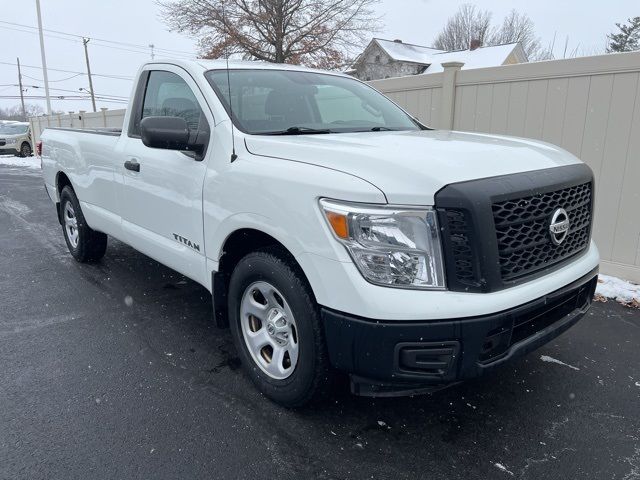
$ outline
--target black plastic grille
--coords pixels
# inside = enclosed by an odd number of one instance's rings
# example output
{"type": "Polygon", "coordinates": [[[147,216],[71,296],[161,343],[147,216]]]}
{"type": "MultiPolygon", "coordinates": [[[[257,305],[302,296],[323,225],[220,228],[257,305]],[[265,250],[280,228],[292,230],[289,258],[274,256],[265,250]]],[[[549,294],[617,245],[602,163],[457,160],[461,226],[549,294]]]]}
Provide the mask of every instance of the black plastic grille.
{"type": "Polygon", "coordinates": [[[591,182],[550,192],[492,204],[498,247],[500,270],[503,280],[511,280],[524,276],[573,256],[586,248],[589,242],[591,223],[591,202],[592,191],[591,182]],[[570,229],[566,240],[558,246],[553,243],[549,233],[549,222],[554,211],[559,208],[565,208],[569,217],[570,229]]]}
{"type": "Polygon", "coordinates": [[[446,217],[449,230],[449,239],[452,253],[455,264],[455,274],[458,281],[465,284],[473,284],[476,280],[476,273],[473,260],[473,252],[471,247],[470,232],[470,227],[467,215],[464,211],[451,209],[446,211],[446,217]]]}

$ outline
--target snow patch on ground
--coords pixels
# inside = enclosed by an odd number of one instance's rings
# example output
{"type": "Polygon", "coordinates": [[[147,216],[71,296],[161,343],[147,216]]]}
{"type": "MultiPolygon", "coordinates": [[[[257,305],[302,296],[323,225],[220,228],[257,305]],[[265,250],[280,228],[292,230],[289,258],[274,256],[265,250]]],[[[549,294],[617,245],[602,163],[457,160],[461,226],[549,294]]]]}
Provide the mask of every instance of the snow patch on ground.
{"type": "Polygon", "coordinates": [[[503,464],[495,462],[494,465],[495,467],[504,472],[507,473],[512,476],[514,475],[514,473],[506,468],[503,464]]]}
{"type": "Polygon", "coordinates": [[[640,308],[640,286],[624,280],[611,276],[599,274],[598,282],[596,290],[596,300],[605,302],[609,299],[613,299],[625,305],[640,308]]]}
{"type": "Polygon", "coordinates": [[[16,157],[12,155],[0,155],[0,165],[12,167],[25,167],[35,169],[39,169],[41,168],[39,159],[36,157],[25,157],[27,158],[16,157]]]}
{"type": "Polygon", "coordinates": [[[553,363],[565,366],[574,370],[578,371],[581,370],[577,367],[570,365],[552,357],[545,355],[543,355],[539,358],[544,362],[553,363]]]}

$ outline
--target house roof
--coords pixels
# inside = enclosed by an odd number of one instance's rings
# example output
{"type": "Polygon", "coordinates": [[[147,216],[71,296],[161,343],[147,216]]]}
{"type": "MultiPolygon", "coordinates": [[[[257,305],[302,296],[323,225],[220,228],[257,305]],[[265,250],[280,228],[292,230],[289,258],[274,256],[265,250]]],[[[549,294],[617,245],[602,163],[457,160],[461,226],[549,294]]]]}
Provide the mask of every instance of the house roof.
{"type": "Polygon", "coordinates": [[[417,63],[426,65],[432,63],[432,58],[434,54],[445,53],[443,50],[439,50],[434,48],[417,45],[398,42],[384,39],[374,38],[372,42],[376,42],[392,59],[399,61],[417,63]]]}
{"type": "Polygon", "coordinates": [[[514,51],[520,62],[528,61],[526,55],[520,44],[521,43],[514,43],[501,45],[480,47],[475,50],[465,50],[439,53],[432,56],[432,64],[422,73],[435,73],[443,71],[442,63],[457,61],[464,63],[463,69],[492,67],[502,65],[514,51]]]}
{"type": "Polygon", "coordinates": [[[402,62],[416,63],[427,67],[423,73],[434,73],[443,71],[441,63],[459,61],[464,63],[463,69],[472,68],[482,68],[502,65],[514,51],[519,62],[527,62],[527,57],[520,43],[514,43],[492,46],[480,47],[474,50],[464,50],[448,52],[434,48],[384,39],[374,38],[367,47],[365,51],[374,43],[387,53],[391,59],[402,62]]]}

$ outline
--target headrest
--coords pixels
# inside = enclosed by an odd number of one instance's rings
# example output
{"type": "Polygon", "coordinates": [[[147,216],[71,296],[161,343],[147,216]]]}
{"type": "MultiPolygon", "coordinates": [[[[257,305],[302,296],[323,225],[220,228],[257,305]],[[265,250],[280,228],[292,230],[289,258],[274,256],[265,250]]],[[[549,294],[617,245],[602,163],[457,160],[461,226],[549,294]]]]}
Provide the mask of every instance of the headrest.
{"type": "Polygon", "coordinates": [[[196,103],[189,99],[185,98],[176,97],[174,98],[168,98],[163,102],[162,106],[162,110],[167,113],[174,115],[180,112],[188,112],[193,113],[194,110],[197,110],[197,106],[196,103]]]}
{"type": "Polygon", "coordinates": [[[289,100],[284,92],[275,90],[271,90],[267,96],[265,103],[265,114],[269,116],[285,116],[289,110],[287,102],[289,100]]]}

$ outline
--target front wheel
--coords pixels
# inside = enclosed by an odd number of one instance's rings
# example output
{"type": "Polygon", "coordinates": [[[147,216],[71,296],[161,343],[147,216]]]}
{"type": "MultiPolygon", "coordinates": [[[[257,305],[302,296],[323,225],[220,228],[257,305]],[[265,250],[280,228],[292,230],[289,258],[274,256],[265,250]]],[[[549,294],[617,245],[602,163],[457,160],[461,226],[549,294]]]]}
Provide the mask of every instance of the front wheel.
{"type": "Polygon", "coordinates": [[[25,158],[31,156],[32,152],[31,146],[27,143],[26,142],[22,144],[20,149],[19,156],[25,158]]]}
{"type": "Polygon", "coordinates": [[[319,397],[330,383],[328,362],[319,309],[301,270],[293,258],[281,249],[272,248],[248,254],[237,265],[232,274],[229,287],[229,309],[231,333],[247,374],[262,393],[283,406],[297,407],[319,397]]]}
{"type": "Polygon", "coordinates": [[[78,261],[83,263],[100,260],[106,252],[107,244],[107,235],[101,232],[95,231],[88,226],[86,222],[76,195],[71,187],[67,186],[61,191],[60,200],[61,218],[64,237],[69,250],[73,257],[78,261]]]}

